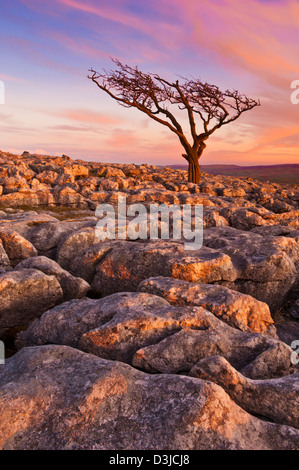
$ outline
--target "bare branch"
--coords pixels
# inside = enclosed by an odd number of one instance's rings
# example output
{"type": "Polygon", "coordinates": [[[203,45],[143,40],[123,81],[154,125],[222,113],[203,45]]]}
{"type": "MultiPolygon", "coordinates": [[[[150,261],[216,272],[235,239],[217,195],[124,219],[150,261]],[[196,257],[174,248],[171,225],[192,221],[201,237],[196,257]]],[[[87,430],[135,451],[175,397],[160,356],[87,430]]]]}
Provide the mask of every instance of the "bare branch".
{"type": "Polygon", "coordinates": [[[137,66],[133,67],[123,64],[117,59],[112,59],[117,69],[99,73],[92,68],[88,77],[102,90],[121,105],[127,108],[136,108],[157,122],[167,127],[177,135],[186,153],[182,155],[190,162],[198,159],[206,146],[205,141],[219,128],[236,120],[246,111],[260,105],[260,101],[251,99],[235,90],[222,92],[217,86],[206,83],[194,78],[190,79],[180,77],[182,81],[170,82],[156,74],[146,73],[139,70],[137,66]],[[189,143],[181,125],[173,113],[168,110],[168,105],[174,105],[180,111],[186,110],[193,142],[189,143]],[[202,132],[197,133],[197,128],[196,116],[203,127],[202,132]]]}

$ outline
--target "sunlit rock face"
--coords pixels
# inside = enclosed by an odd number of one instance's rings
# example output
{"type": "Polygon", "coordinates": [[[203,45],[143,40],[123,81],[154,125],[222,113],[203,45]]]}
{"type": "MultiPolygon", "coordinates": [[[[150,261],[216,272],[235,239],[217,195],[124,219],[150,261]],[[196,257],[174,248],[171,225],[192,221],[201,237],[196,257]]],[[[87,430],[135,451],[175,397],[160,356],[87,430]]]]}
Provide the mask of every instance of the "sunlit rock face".
{"type": "Polygon", "coordinates": [[[16,266],[20,261],[24,260],[33,256],[37,256],[37,251],[35,247],[27,240],[18,233],[12,230],[8,229],[0,229],[0,239],[12,266],[16,266]]]}
{"type": "Polygon", "coordinates": [[[269,307],[266,303],[258,301],[254,297],[214,284],[205,284],[200,282],[192,283],[177,279],[162,277],[156,277],[144,281],[139,284],[139,292],[146,292],[158,295],[164,298],[172,304],[181,306],[185,305],[200,306],[207,309],[226,323],[243,331],[253,331],[259,333],[266,333],[275,335],[275,331],[274,322],[271,316],[269,307]]]}
{"type": "Polygon", "coordinates": [[[169,304],[163,297],[145,293],[119,293],[100,299],[92,299],[72,300],[46,312],[24,332],[19,337],[17,343],[19,347],[47,344],[59,344],[72,346],[104,358],[126,362],[146,371],[168,373],[188,372],[201,359],[218,354],[224,357],[247,376],[253,378],[274,377],[290,373],[292,369],[290,348],[274,336],[256,334],[247,327],[246,333],[225,323],[203,307],[181,307],[169,304]]]}
{"type": "MultiPolygon", "coordinates": [[[[21,156],[0,152],[0,337],[6,353],[5,365],[0,364],[0,448],[8,449],[295,449],[299,447],[298,395],[299,283],[299,191],[296,187],[241,178],[203,174],[200,184],[188,183],[186,171],[147,165],[122,164],[76,161],[67,156],[55,157],[25,153],[21,156]],[[203,205],[203,246],[192,250],[185,250],[185,239],[173,239],[173,227],[166,238],[152,239],[148,226],[144,236],[117,238],[123,229],[127,229],[134,218],[132,214],[116,228],[115,239],[100,240],[97,235],[96,207],[100,204],[111,204],[117,217],[119,196],[129,204],[143,204],[147,212],[152,204],[203,205]]],[[[159,231],[165,227],[165,221],[158,220],[159,231]]]]}
{"type": "Polygon", "coordinates": [[[297,449],[299,441],[299,432],[290,426],[267,422],[254,417],[237,405],[221,387],[209,381],[179,375],[148,375],[120,362],[108,361],[66,346],[43,346],[23,349],[12,358],[0,370],[0,408],[1,412],[0,431],[0,448],[9,450],[30,449],[124,450],[129,449],[175,450],[224,449],[297,449]]]}

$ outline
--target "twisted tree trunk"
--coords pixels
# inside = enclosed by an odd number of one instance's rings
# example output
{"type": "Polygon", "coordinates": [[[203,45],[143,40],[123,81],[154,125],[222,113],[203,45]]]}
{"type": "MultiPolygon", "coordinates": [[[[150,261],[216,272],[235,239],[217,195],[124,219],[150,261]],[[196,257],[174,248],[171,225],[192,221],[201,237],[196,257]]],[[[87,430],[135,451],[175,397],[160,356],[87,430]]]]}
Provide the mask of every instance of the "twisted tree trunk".
{"type": "Polygon", "coordinates": [[[188,160],[189,164],[188,173],[188,181],[194,183],[200,183],[200,167],[197,156],[196,158],[191,158],[188,160]]]}
{"type": "Polygon", "coordinates": [[[188,182],[194,183],[196,184],[200,183],[200,178],[201,174],[200,170],[199,159],[203,152],[206,147],[206,145],[202,140],[197,146],[196,148],[192,148],[192,150],[188,150],[188,153],[183,155],[183,156],[188,162],[188,182]]]}

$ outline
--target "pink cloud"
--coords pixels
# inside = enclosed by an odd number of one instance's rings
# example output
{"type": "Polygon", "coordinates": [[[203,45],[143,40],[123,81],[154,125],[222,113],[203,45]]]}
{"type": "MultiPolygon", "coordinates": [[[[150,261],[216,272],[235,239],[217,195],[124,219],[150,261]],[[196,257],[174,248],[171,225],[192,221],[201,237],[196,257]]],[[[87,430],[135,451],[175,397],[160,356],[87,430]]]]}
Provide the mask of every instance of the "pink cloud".
{"type": "MultiPolygon", "coordinates": [[[[17,38],[3,37],[4,43],[40,65],[65,72],[73,72],[82,77],[83,57],[99,58],[100,65],[106,65],[106,51],[120,52],[120,59],[132,65],[141,63],[144,70],[151,69],[150,62],[156,62],[154,71],[173,77],[173,72],[183,73],[186,66],[186,75],[198,65],[198,75],[205,76],[205,64],[217,83],[218,77],[222,80],[221,70],[226,69],[228,78],[241,91],[255,98],[261,98],[262,107],[255,109],[227,128],[219,131],[215,138],[211,138],[202,161],[209,164],[209,159],[230,163],[272,163],[280,159],[294,161],[298,149],[296,137],[299,133],[298,120],[299,105],[295,106],[290,103],[290,82],[299,78],[298,48],[299,2],[294,0],[275,1],[205,0],[153,0],[148,8],[151,15],[146,16],[142,8],[133,10],[138,1],[116,0],[109,2],[98,0],[55,0],[51,3],[34,0],[23,0],[23,4],[45,15],[53,15],[59,20],[52,30],[52,22],[46,27],[42,21],[36,25],[37,36],[42,42],[17,38]],[[175,65],[168,68],[168,58],[175,65]],[[77,70],[71,68],[74,59],[77,70]]],[[[59,119],[56,128],[45,127],[41,147],[48,138],[66,149],[91,152],[100,147],[106,155],[115,155],[117,159],[135,158],[182,163],[180,144],[173,135],[164,140],[162,133],[155,130],[149,135],[145,132],[150,122],[142,120],[139,130],[132,123],[131,130],[113,128],[121,124],[129,128],[129,123],[117,117],[117,104],[111,100],[111,109],[115,110],[116,115],[106,115],[87,109],[80,109],[82,105],[71,102],[52,106],[65,108],[47,113],[59,119]],[[95,129],[104,128],[101,136],[97,135],[95,129]],[[76,130],[86,130],[85,134],[76,135],[76,130]],[[78,109],[67,108],[77,105],[78,109]]]]}
{"type": "Polygon", "coordinates": [[[99,7],[92,2],[85,1],[85,2],[80,1],[76,0],[57,0],[62,4],[80,11],[93,14],[102,18],[117,22],[129,27],[152,35],[153,31],[153,23],[157,24],[156,25],[156,32],[161,27],[169,33],[170,31],[174,32],[178,29],[173,25],[168,23],[164,23],[158,19],[154,22],[145,18],[141,20],[137,15],[128,14],[121,10],[121,6],[124,4],[118,3],[114,8],[103,4],[99,7]]]}
{"type": "MultiPolygon", "coordinates": [[[[221,0],[217,1],[203,0],[196,2],[192,0],[173,0],[181,9],[182,13],[189,23],[193,42],[213,55],[216,63],[221,63],[234,73],[246,73],[245,78],[251,77],[251,89],[255,88],[254,96],[261,98],[262,106],[240,119],[234,126],[237,136],[242,126],[250,124],[246,131],[248,145],[255,137],[258,143],[249,151],[255,153],[251,158],[270,159],[265,149],[275,148],[275,143],[278,139],[280,143],[279,155],[293,162],[294,156],[292,150],[287,144],[287,140],[298,135],[298,107],[290,104],[290,84],[292,80],[299,78],[298,48],[299,4],[294,0],[288,0],[279,3],[263,2],[256,0],[251,0],[250,3],[237,0],[221,0]],[[285,151],[282,149],[286,142],[285,151]]],[[[273,159],[280,158],[274,153],[273,159]]],[[[170,5],[170,0],[164,0],[170,5]]],[[[244,91],[240,84],[240,91],[244,91]]]]}
{"type": "Polygon", "coordinates": [[[5,36],[1,33],[1,42],[18,54],[22,53],[23,57],[26,57],[41,66],[41,65],[46,67],[50,69],[54,69],[68,74],[75,75],[79,75],[78,70],[74,67],[64,64],[50,58],[48,54],[56,51],[50,46],[42,46],[31,40],[16,37],[12,36],[5,36]]]}
{"type": "Polygon", "coordinates": [[[73,120],[77,121],[97,124],[112,125],[116,125],[121,123],[122,121],[120,118],[111,116],[104,114],[98,113],[94,111],[83,109],[79,109],[77,110],[64,110],[61,114],[62,117],[73,120]]]}
{"type": "Polygon", "coordinates": [[[21,78],[8,75],[2,74],[0,72],[0,78],[1,80],[17,82],[18,83],[29,83],[29,81],[22,79],[21,78]]]}
{"type": "Polygon", "coordinates": [[[43,33],[51,39],[55,40],[57,42],[62,46],[67,48],[71,50],[77,54],[81,54],[83,56],[87,55],[96,58],[108,58],[109,56],[108,54],[100,50],[98,44],[93,45],[89,44],[86,44],[86,38],[84,43],[82,42],[82,38],[76,40],[72,38],[68,35],[64,33],[47,30],[43,33]]]}
{"type": "Polygon", "coordinates": [[[155,1],[151,2],[150,6],[156,14],[155,18],[147,17],[136,12],[127,13],[131,3],[127,0],[115,0],[109,4],[105,2],[70,0],[55,0],[60,6],[79,11],[84,13],[89,14],[86,18],[82,17],[81,22],[97,35],[101,32],[101,26],[110,45],[115,49],[121,51],[124,57],[132,56],[132,50],[136,50],[136,56],[135,63],[139,63],[148,60],[165,61],[169,56],[169,51],[174,51],[180,48],[183,41],[184,32],[182,29],[179,17],[175,23],[169,19],[165,20],[161,14],[162,4],[155,1]],[[147,35],[148,40],[134,43],[134,40],[127,38],[127,31],[134,30],[147,35]],[[109,22],[119,23],[115,27],[109,26],[109,22]],[[99,19],[104,21],[99,23],[99,19]]]}
{"type": "Polygon", "coordinates": [[[123,149],[124,151],[128,150],[140,142],[139,141],[137,134],[136,136],[132,131],[126,131],[122,129],[120,130],[115,130],[111,136],[107,139],[106,139],[104,143],[104,147],[108,149],[112,147],[114,149],[123,149]]]}
{"type": "Polygon", "coordinates": [[[201,0],[200,3],[192,0],[175,0],[176,4],[182,6],[192,28],[192,35],[195,42],[218,54],[219,60],[228,60],[238,66],[248,70],[256,76],[276,86],[278,77],[282,86],[281,79],[287,75],[293,77],[299,74],[297,40],[292,37],[292,30],[298,34],[299,20],[299,4],[293,0],[287,0],[281,3],[275,2],[275,7],[271,2],[263,3],[257,0],[251,0],[250,4],[236,0],[221,0],[212,2],[208,0],[201,0]]]}
{"type": "Polygon", "coordinates": [[[65,110],[50,111],[42,110],[38,110],[41,112],[50,116],[56,117],[79,122],[84,123],[105,125],[109,126],[113,125],[117,125],[123,122],[123,120],[116,116],[106,115],[108,114],[99,113],[95,111],[87,109],[63,109],[65,110]]]}

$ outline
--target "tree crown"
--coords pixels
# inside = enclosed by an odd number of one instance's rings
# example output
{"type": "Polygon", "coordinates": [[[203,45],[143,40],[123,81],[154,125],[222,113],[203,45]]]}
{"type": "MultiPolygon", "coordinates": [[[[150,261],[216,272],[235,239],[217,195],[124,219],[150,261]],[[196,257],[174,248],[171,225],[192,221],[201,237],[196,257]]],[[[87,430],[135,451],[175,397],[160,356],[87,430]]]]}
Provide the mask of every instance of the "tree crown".
{"type": "Polygon", "coordinates": [[[101,89],[123,106],[129,108],[135,107],[153,119],[162,124],[178,135],[184,147],[188,143],[181,126],[173,114],[168,109],[169,104],[177,105],[180,110],[187,110],[189,122],[194,144],[205,140],[220,127],[236,120],[242,113],[260,105],[260,101],[251,99],[235,90],[231,91],[221,91],[218,86],[209,84],[198,79],[181,77],[182,83],[177,80],[173,82],[168,81],[155,74],[142,72],[138,67],[131,67],[122,63],[117,59],[112,59],[117,69],[100,73],[91,68],[88,77],[101,89]],[[199,116],[202,126],[201,132],[197,132],[196,116],[199,116]]]}

